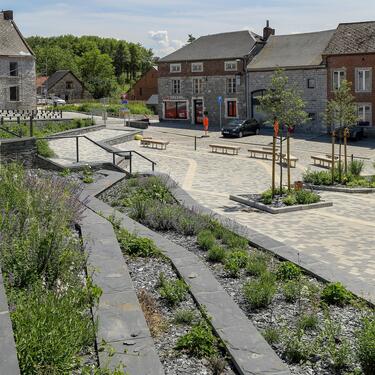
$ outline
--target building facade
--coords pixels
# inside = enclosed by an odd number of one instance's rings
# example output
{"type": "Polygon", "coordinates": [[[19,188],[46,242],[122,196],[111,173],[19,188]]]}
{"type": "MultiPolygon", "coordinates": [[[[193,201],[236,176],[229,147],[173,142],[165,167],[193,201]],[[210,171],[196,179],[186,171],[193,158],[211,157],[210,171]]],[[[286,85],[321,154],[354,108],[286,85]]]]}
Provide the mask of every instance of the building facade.
{"type": "Polygon", "coordinates": [[[13,11],[2,11],[0,14],[0,109],[17,110],[31,110],[36,109],[35,57],[32,51],[23,37],[13,19],[13,11]]]}
{"type": "Polygon", "coordinates": [[[145,101],[149,100],[152,95],[157,95],[158,91],[158,67],[153,66],[135,83],[128,93],[128,99],[133,100],[145,101]]]}
{"type": "Polygon", "coordinates": [[[375,68],[375,22],[359,22],[357,23],[350,23],[340,24],[324,53],[327,64],[327,95],[329,99],[334,98],[334,91],[340,87],[342,81],[346,80],[350,82],[352,86],[352,93],[355,98],[357,105],[359,124],[363,126],[375,127],[375,76],[374,72],[375,68]]]}
{"type": "Polygon", "coordinates": [[[256,52],[262,42],[262,37],[248,31],[235,32],[218,34],[201,37],[177,51],[163,58],[159,62],[158,92],[159,96],[159,116],[164,120],[172,120],[187,121],[192,124],[202,124],[204,112],[208,117],[211,125],[224,124],[230,120],[247,117],[247,83],[246,66],[256,52]]]}
{"type": "Polygon", "coordinates": [[[301,124],[297,129],[304,131],[319,133],[325,132],[326,128],[323,120],[323,113],[325,112],[327,100],[327,68],[322,56],[323,51],[327,46],[334,32],[333,30],[310,33],[275,36],[271,36],[264,47],[254,59],[248,64],[248,90],[249,96],[250,116],[256,118],[261,121],[265,119],[259,108],[259,99],[270,86],[272,76],[276,70],[282,68],[288,78],[290,86],[294,87],[306,104],[305,109],[309,116],[309,121],[305,124],[301,124]]]}

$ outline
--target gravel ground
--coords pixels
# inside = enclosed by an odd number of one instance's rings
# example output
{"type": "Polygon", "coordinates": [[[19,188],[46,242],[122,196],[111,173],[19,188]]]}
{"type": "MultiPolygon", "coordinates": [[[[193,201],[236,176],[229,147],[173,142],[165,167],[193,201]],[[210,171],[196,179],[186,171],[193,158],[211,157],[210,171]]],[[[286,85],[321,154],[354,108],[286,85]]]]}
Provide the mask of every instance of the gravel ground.
{"type": "MultiPolygon", "coordinates": [[[[154,337],[154,342],[160,358],[165,370],[166,375],[213,375],[214,373],[208,360],[195,358],[175,350],[174,348],[178,339],[189,331],[190,326],[173,323],[173,319],[177,310],[182,309],[194,310],[197,321],[201,315],[189,293],[186,300],[182,302],[176,307],[172,307],[163,300],[157,290],[158,276],[162,271],[167,279],[177,279],[176,274],[170,263],[164,260],[153,258],[138,258],[125,255],[125,259],[129,269],[131,277],[138,294],[143,290],[150,294],[156,302],[157,308],[163,320],[162,324],[162,328],[154,337]]],[[[221,375],[232,375],[237,374],[231,368],[229,362],[226,360],[226,366],[221,375]]]]}

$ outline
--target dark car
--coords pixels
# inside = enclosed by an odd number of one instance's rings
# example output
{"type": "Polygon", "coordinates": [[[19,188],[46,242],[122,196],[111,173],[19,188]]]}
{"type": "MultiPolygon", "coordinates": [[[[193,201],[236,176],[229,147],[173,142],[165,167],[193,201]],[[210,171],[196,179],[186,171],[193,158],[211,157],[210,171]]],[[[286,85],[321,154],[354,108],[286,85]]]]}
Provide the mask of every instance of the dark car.
{"type": "MultiPolygon", "coordinates": [[[[348,127],[349,132],[349,136],[348,139],[351,140],[357,141],[363,138],[364,138],[364,127],[359,125],[356,125],[348,127]]],[[[335,129],[336,138],[337,137],[343,137],[345,128],[347,127],[343,127],[341,128],[339,127],[335,129]]],[[[332,132],[331,129],[328,129],[328,134],[332,136],[332,132]]]]}
{"type": "Polygon", "coordinates": [[[259,134],[260,130],[260,125],[256,119],[252,119],[244,120],[237,119],[231,121],[222,128],[222,133],[223,137],[241,137],[246,135],[255,134],[259,134]]]}

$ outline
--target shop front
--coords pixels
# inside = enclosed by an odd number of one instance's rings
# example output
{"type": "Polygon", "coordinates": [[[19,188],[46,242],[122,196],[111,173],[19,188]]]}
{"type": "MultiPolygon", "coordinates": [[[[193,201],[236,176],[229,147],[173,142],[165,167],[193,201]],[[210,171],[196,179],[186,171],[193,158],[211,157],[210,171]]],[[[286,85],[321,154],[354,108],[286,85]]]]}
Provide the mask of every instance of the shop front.
{"type": "Polygon", "coordinates": [[[186,120],[189,118],[188,107],[189,105],[188,100],[176,98],[177,99],[171,98],[165,98],[167,99],[163,99],[163,118],[169,120],[186,120]]]}

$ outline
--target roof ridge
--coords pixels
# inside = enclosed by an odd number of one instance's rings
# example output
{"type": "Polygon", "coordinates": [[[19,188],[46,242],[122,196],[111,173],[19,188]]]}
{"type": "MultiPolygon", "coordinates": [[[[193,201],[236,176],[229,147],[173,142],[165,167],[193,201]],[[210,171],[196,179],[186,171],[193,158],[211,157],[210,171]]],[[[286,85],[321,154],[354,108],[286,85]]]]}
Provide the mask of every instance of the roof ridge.
{"type": "Polygon", "coordinates": [[[362,21],[354,22],[356,21],[350,22],[342,22],[338,24],[338,26],[343,25],[349,25],[360,24],[371,23],[375,23],[375,20],[370,20],[372,21],[362,21]]]}
{"type": "Polygon", "coordinates": [[[271,35],[270,38],[276,37],[293,36],[305,35],[312,34],[324,33],[328,32],[332,32],[336,31],[336,27],[335,29],[331,29],[315,31],[299,33],[283,34],[281,34],[271,35]]]}

